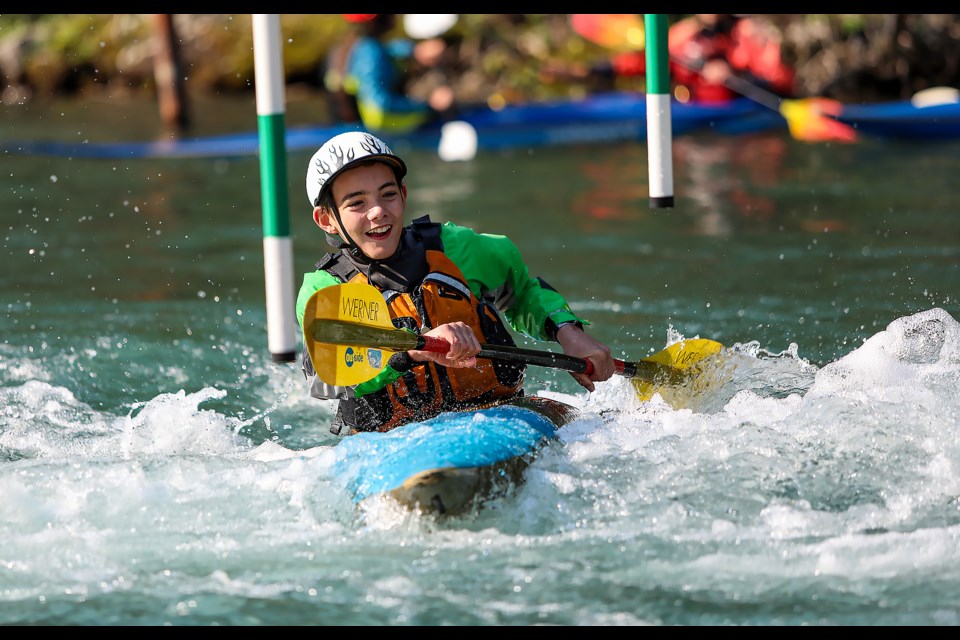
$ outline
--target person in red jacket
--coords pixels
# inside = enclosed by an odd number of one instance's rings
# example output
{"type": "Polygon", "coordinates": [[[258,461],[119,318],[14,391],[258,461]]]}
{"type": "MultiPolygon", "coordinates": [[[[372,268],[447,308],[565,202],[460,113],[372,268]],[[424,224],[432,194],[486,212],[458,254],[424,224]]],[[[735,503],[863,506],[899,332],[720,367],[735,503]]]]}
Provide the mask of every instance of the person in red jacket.
{"type": "MultiPolygon", "coordinates": [[[[740,96],[726,85],[732,74],[784,98],[794,95],[795,70],[782,60],[779,41],[768,27],[758,20],[746,16],[730,14],[693,14],[673,24],[668,31],[669,66],[674,97],[681,102],[689,101],[711,103],[728,101],[740,96]]],[[[547,65],[542,75],[546,82],[557,79],[584,80],[627,78],[645,75],[646,71],[646,53],[642,50],[621,52],[591,67],[577,66],[559,67],[547,65]]],[[[596,20],[603,20],[603,15],[597,15],[596,20]]]]}
{"type": "Polygon", "coordinates": [[[686,92],[689,100],[700,102],[724,102],[739,96],[726,85],[727,77],[735,75],[782,97],[791,97],[794,92],[795,71],[783,62],[779,42],[764,25],[751,18],[727,14],[694,14],[674,24],[669,29],[668,44],[675,98],[682,101],[686,92]]]}

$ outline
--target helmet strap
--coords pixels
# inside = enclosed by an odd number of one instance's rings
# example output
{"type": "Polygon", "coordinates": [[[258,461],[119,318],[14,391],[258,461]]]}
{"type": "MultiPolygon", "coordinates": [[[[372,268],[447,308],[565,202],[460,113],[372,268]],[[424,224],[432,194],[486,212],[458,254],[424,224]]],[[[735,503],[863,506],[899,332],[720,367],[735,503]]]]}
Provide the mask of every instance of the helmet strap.
{"type": "Polygon", "coordinates": [[[334,203],[332,209],[340,231],[340,239],[338,240],[328,235],[328,242],[339,249],[344,250],[349,250],[355,254],[364,255],[359,247],[347,232],[338,208],[334,203]]]}
{"type": "MultiPolygon", "coordinates": [[[[370,260],[370,257],[365,254],[347,232],[338,208],[335,203],[331,203],[331,207],[341,233],[335,235],[327,233],[327,243],[336,248],[351,253],[355,258],[370,260]]],[[[402,190],[402,178],[394,172],[398,183],[401,187],[402,196],[405,203],[406,197],[406,192],[402,190]]]]}

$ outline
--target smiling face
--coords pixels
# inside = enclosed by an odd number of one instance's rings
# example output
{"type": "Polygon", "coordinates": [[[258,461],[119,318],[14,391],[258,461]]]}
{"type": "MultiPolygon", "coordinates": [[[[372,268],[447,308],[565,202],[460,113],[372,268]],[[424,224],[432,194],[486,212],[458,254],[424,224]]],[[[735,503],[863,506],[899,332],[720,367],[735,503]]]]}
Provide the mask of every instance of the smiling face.
{"type": "Polygon", "coordinates": [[[381,162],[370,162],[345,171],[336,177],[331,189],[344,228],[341,230],[333,211],[321,206],[315,208],[313,214],[316,224],[328,233],[343,235],[343,231],[370,259],[381,260],[391,257],[397,249],[402,233],[406,196],[406,187],[399,184],[392,169],[381,162]]]}

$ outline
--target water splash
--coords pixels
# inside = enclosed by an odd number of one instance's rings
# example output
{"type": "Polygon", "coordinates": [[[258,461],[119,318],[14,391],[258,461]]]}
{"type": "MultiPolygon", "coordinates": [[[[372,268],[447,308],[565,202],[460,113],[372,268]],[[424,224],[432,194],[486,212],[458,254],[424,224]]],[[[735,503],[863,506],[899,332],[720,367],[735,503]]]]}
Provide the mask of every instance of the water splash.
{"type": "Polygon", "coordinates": [[[444,521],[400,509],[385,499],[354,505],[337,476],[337,440],[304,446],[298,428],[316,430],[330,410],[289,394],[286,383],[271,382],[270,415],[282,424],[304,414],[309,426],[251,431],[251,418],[229,414],[218,387],[159,394],[119,414],[86,405],[68,388],[18,375],[29,365],[6,359],[0,397],[0,537],[0,600],[6,624],[294,623],[351,621],[349,603],[363,603],[369,621],[453,622],[668,623],[674,618],[689,624],[731,623],[729,601],[742,603],[738,621],[780,624],[960,623],[960,409],[955,391],[960,375],[960,326],[945,310],[937,308],[897,319],[845,356],[818,369],[800,356],[800,346],[771,352],[754,340],[731,345],[723,355],[723,384],[709,388],[700,404],[676,409],[659,396],[644,404],[635,400],[628,380],[614,377],[589,394],[530,389],[584,409],[533,461],[522,484],[476,513],[444,521]],[[845,608],[812,605],[826,594],[849,602],[845,608]],[[502,594],[484,590],[505,580],[502,594]],[[485,607],[473,606],[482,592],[485,607]]]}

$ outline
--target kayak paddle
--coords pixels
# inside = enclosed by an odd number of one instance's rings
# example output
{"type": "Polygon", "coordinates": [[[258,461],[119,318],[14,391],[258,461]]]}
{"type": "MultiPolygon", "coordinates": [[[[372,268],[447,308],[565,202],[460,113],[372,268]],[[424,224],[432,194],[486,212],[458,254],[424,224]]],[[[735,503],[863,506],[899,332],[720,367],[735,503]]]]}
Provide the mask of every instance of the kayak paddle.
{"type": "Polygon", "coordinates": [[[645,27],[643,19],[637,14],[570,14],[569,20],[572,28],[577,34],[586,39],[605,48],[618,51],[642,51],[645,47],[645,27]]]}
{"type": "MultiPolygon", "coordinates": [[[[380,292],[370,284],[344,283],[320,289],[312,295],[306,306],[303,320],[304,343],[318,376],[326,384],[342,386],[359,384],[375,377],[386,365],[391,354],[401,351],[419,350],[443,353],[449,349],[449,343],[439,338],[420,335],[395,327],[390,319],[388,308],[380,292]]],[[[641,399],[650,399],[658,384],[681,384],[687,378],[692,366],[724,349],[722,344],[711,340],[698,338],[684,340],[638,362],[627,362],[615,359],[615,374],[630,378],[641,399]]],[[[594,370],[590,360],[570,355],[503,345],[482,345],[478,358],[498,359],[589,374],[594,370]]]]}
{"type": "MultiPolygon", "coordinates": [[[[852,142],[856,141],[856,132],[851,126],[829,117],[839,115],[842,109],[842,103],[828,98],[814,97],[799,99],[785,99],[738,76],[729,73],[722,82],[727,88],[765,107],[779,112],[786,120],[790,133],[795,139],[808,142],[831,141],[852,142]]],[[[682,59],[671,55],[670,60],[696,73],[701,73],[703,64],[682,59]]]]}
{"type": "MultiPolygon", "coordinates": [[[[793,138],[806,142],[830,141],[854,142],[857,137],[854,128],[829,116],[840,115],[842,103],[828,98],[816,97],[797,99],[785,99],[738,76],[729,74],[722,83],[730,90],[782,115],[793,138]]],[[[621,51],[642,51],[645,46],[642,21],[634,14],[570,14],[570,25],[579,36],[606,48],[621,51]]],[[[704,64],[670,55],[670,61],[696,73],[701,73],[704,64]]]]}

